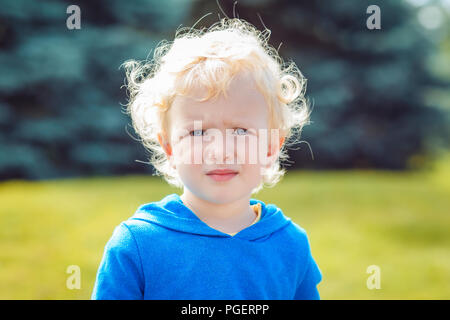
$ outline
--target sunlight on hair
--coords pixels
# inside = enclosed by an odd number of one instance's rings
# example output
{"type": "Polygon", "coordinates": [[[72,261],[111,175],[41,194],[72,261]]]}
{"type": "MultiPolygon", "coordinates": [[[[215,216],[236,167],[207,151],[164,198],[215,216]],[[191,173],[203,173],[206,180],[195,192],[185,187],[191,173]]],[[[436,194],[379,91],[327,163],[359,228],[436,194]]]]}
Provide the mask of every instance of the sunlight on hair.
{"type": "Polygon", "coordinates": [[[286,147],[298,143],[303,126],[309,123],[310,110],[308,101],[305,97],[306,80],[293,61],[284,62],[275,48],[268,44],[270,30],[259,31],[252,25],[244,20],[236,18],[224,18],[207,28],[197,29],[186,27],[177,29],[174,41],[163,40],[156,47],[152,60],[137,61],[129,60],[122,65],[126,71],[127,87],[129,94],[127,110],[131,117],[133,126],[145,148],[151,152],[150,162],[159,174],[163,176],[170,185],[182,187],[176,171],[169,165],[168,160],[156,137],[159,132],[166,133],[168,127],[166,115],[176,95],[188,95],[199,86],[207,89],[208,94],[201,101],[206,101],[222,94],[226,97],[228,87],[235,76],[242,72],[250,72],[269,107],[270,121],[270,128],[278,129],[286,139],[275,164],[265,172],[263,182],[254,192],[258,191],[264,186],[274,186],[286,172],[281,167],[279,162],[288,158],[286,147]]]}

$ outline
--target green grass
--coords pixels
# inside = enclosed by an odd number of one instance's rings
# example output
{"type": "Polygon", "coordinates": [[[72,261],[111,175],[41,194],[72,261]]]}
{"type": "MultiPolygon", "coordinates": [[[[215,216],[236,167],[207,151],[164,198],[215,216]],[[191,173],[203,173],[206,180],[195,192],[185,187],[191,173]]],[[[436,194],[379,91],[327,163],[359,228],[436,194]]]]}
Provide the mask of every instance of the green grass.
{"type": "MultiPolygon", "coordinates": [[[[450,171],[446,161],[442,165],[432,172],[396,173],[381,171],[311,172],[289,172],[278,185],[253,196],[266,202],[277,204],[285,213],[308,232],[313,254],[323,274],[323,280],[319,286],[321,299],[450,299],[450,171]],[[369,275],[365,272],[369,265],[378,265],[381,271],[381,289],[369,290],[365,284],[369,275]]],[[[0,183],[0,299],[89,299],[104,246],[115,226],[132,215],[140,204],[158,200],[170,193],[182,191],[167,186],[160,178],[135,176],[108,178],[95,178],[38,182],[11,181],[0,183]],[[66,270],[69,265],[78,265],[81,269],[81,289],[69,290],[66,286],[67,275],[66,270]]]]}

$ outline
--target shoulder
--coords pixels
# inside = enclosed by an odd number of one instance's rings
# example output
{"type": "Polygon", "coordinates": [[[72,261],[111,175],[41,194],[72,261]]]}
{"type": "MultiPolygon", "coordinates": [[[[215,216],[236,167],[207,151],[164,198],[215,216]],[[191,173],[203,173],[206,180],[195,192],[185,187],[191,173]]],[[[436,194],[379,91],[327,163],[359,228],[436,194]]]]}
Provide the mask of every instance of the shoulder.
{"type": "Polygon", "coordinates": [[[307,257],[311,255],[311,251],[309,238],[306,230],[302,227],[296,223],[291,220],[282,231],[280,235],[283,238],[278,241],[282,241],[284,243],[284,247],[289,248],[289,251],[302,259],[307,259],[307,257]]]}
{"type": "Polygon", "coordinates": [[[163,227],[157,224],[131,217],[127,220],[123,221],[116,229],[118,233],[118,240],[125,244],[128,244],[136,247],[136,249],[142,252],[147,251],[148,247],[155,251],[163,242],[169,238],[173,237],[173,232],[170,232],[169,229],[163,227]]]}
{"type": "Polygon", "coordinates": [[[163,228],[151,223],[130,217],[128,220],[124,220],[116,226],[106,246],[106,250],[114,250],[132,254],[134,252],[138,254],[139,249],[148,243],[152,243],[151,239],[159,238],[163,228]]]}
{"type": "Polygon", "coordinates": [[[112,234],[105,247],[105,256],[111,261],[116,261],[119,263],[130,263],[137,266],[142,264],[145,257],[148,256],[150,251],[154,252],[155,242],[150,238],[155,238],[149,230],[151,224],[142,221],[126,220],[116,226],[112,234]]]}
{"type": "Polygon", "coordinates": [[[161,227],[159,224],[151,222],[147,220],[139,218],[134,215],[120,224],[127,228],[130,233],[135,237],[140,237],[144,235],[154,235],[163,232],[166,228],[161,227]]]}
{"type": "Polygon", "coordinates": [[[306,230],[295,222],[291,221],[287,226],[284,231],[285,231],[285,235],[299,244],[305,246],[309,245],[309,239],[306,230]]]}
{"type": "Polygon", "coordinates": [[[105,250],[131,254],[137,250],[136,240],[133,234],[128,226],[124,221],[117,226],[115,228],[109,240],[106,245],[105,250]]]}

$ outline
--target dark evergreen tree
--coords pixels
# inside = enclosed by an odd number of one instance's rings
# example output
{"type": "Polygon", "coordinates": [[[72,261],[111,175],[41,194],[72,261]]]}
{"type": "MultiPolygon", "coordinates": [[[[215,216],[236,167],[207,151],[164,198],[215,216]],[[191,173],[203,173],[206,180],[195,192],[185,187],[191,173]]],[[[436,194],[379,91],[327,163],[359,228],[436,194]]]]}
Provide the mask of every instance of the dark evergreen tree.
{"type": "MultiPolygon", "coordinates": [[[[150,172],[152,168],[134,160],[147,161],[147,156],[142,146],[132,138],[135,134],[123,109],[127,97],[123,88],[124,72],[118,68],[127,59],[145,59],[162,39],[172,40],[179,25],[190,26],[206,13],[213,12],[195,27],[209,26],[224,16],[215,1],[149,0],[123,1],[118,0],[76,1],[60,1],[4,0],[0,7],[0,179],[15,178],[39,179],[81,175],[150,172]],[[81,30],[67,30],[67,7],[74,4],[81,8],[81,30]]],[[[440,83],[426,68],[425,61],[435,46],[417,23],[412,8],[402,1],[368,1],[364,0],[322,1],[253,0],[238,2],[234,9],[239,16],[263,29],[258,13],[267,27],[272,30],[271,45],[279,47],[281,56],[295,61],[308,80],[308,95],[313,105],[312,124],[303,129],[303,139],[311,145],[314,161],[306,143],[290,153],[295,163],[286,163],[290,167],[343,168],[352,167],[368,167],[402,169],[412,155],[429,152],[427,141],[448,138],[448,124],[442,110],[425,104],[422,96],[425,87],[449,85],[440,83]],[[381,10],[381,30],[370,30],[366,28],[367,6],[377,4],[381,10]]],[[[228,16],[233,16],[233,1],[218,1],[228,16]]]]}
{"type": "Polygon", "coordinates": [[[209,16],[198,24],[205,27],[220,15],[239,16],[262,29],[266,27],[271,30],[271,44],[276,48],[281,45],[279,52],[283,58],[294,60],[308,81],[307,93],[313,109],[310,125],[303,128],[303,138],[306,142],[291,150],[290,154],[295,163],[287,163],[287,167],[330,168],[344,168],[365,167],[391,169],[406,169],[410,157],[432,152],[430,143],[436,143],[436,139],[448,144],[448,121],[441,109],[426,104],[423,98],[424,89],[431,86],[449,86],[448,82],[441,82],[432,75],[426,66],[427,58],[436,48],[416,19],[414,8],[404,1],[370,1],[366,0],[318,1],[271,0],[257,1],[219,1],[220,9],[215,1],[198,1],[195,11],[201,15],[207,12],[214,12],[216,17],[209,16]],[[365,23],[369,16],[367,9],[371,4],[380,7],[381,29],[369,30],[365,23]]]}

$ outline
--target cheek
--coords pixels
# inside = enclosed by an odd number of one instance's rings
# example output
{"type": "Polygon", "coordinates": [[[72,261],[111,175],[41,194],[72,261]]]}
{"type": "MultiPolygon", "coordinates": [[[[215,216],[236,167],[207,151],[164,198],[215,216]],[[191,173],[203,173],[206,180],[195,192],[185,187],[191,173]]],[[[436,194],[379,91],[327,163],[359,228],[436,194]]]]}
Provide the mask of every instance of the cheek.
{"type": "Polygon", "coordinates": [[[259,164],[246,164],[241,166],[242,172],[242,176],[243,178],[252,180],[259,179],[262,175],[263,171],[262,170],[262,166],[259,164]]]}
{"type": "Polygon", "coordinates": [[[173,148],[173,155],[176,165],[187,165],[200,164],[201,156],[201,151],[200,154],[200,159],[198,155],[200,148],[196,148],[193,143],[188,137],[179,141],[173,148]]]}
{"type": "MultiPolygon", "coordinates": [[[[194,161],[196,160],[194,156],[197,148],[193,148],[193,143],[189,143],[189,139],[183,139],[176,143],[173,147],[173,160],[176,166],[176,169],[180,178],[185,186],[189,188],[195,188],[196,183],[201,175],[203,174],[203,167],[201,163],[194,161]]],[[[200,159],[201,161],[201,154],[200,159]]]]}
{"type": "Polygon", "coordinates": [[[244,138],[238,138],[236,144],[236,156],[240,164],[241,163],[250,166],[258,167],[264,164],[267,158],[267,142],[265,139],[254,136],[248,136],[244,138]]]}

